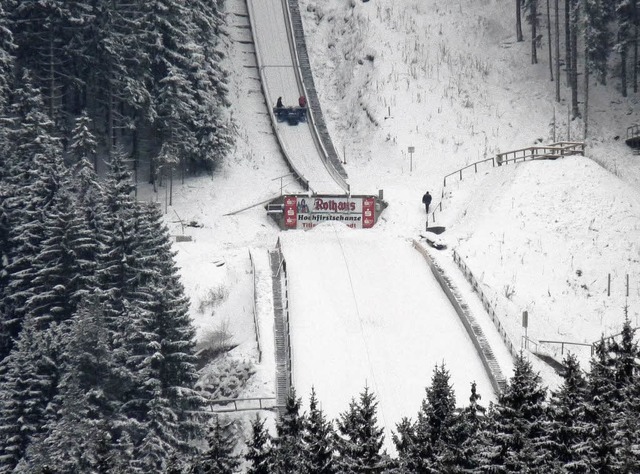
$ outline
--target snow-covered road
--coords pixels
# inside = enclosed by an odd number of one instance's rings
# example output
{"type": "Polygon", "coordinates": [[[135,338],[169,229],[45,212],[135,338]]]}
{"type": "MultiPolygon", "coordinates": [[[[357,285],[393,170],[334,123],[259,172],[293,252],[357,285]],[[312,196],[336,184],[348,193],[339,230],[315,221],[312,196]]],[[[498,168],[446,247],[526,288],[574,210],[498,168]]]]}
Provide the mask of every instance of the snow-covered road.
{"type": "Polygon", "coordinates": [[[280,239],[287,266],[289,289],[290,326],[293,364],[293,382],[298,395],[307,401],[313,385],[326,413],[333,418],[348,409],[350,398],[356,398],[367,384],[379,399],[379,422],[386,428],[387,448],[391,443],[390,432],[403,416],[415,417],[425,396],[425,387],[430,384],[435,365],[444,362],[451,375],[451,380],[460,405],[466,405],[471,384],[474,380],[485,404],[494,399],[492,387],[464,327],[421,256],[407,240],[397,238],[376,230],[351,230],[339,224],[324,224],[310,231],[292,231],[282,234],[280,239]]]}

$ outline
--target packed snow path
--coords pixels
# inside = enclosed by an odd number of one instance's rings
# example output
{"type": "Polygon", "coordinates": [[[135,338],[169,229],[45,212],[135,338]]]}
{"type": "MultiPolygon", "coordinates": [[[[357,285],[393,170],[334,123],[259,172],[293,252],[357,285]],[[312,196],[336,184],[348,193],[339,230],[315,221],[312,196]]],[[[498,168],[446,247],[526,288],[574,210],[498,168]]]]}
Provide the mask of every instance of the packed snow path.
{"type": "MultiPolygon", "coordinates": [[[[255,44],[257,60],[263,84],[267,106],[271,112],[276,103],[278,97],[282,97],[284,106],[297,106],[299,97],[304,94],[302,87],[298,80],[295,69],[294,50],[291,48],[282,0],[247,0],[255,44]]],[[[309,121],[290,126],[285,122],[274,122],[277,134],[284,151],[293,167],[309,184],[311,191],[321,194],[344,194],[345,192],[336,182],[325,165],[319,146],[316,141],[309,121]]]]}
{"type": "Polygon", "coordinates": [[[375,230],[357,231],[336,224],[320,226],[310,231],[291,231],[280,236],[282,249],[287,265],[293,383],[297,394],[307,401],[313,385],[328,417],[334,418],[348,409],[351,398],[356,398],[366,385],[374,391],[379,401],[379,421],[386,429],[387,447],[391,442],[390,433],[404,415],[415,419],[436,365],[445,362],[460,406],[467,405],[471,384],[474,380],[486,406],[494,397],[492,386],[463,325],[422,257],[407,240],[395,238],[375,230]]]}

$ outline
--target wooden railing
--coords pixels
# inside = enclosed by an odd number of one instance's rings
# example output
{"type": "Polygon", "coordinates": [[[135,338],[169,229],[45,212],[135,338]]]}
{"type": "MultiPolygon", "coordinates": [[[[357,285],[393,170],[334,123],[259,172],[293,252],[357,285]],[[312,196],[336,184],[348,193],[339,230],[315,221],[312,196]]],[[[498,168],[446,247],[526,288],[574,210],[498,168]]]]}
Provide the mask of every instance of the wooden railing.
{"type": "MultiPolygon", "coordinates": [[[[584,155],[585,146],[584,142],[559,142],[544,146],[535,146],[507,152],[499,154],[494,158],[489,158],[472,163],[464,167],[446,175],[443,180],[443,186],[440,203],[434,206],[432,211],[427,217],[426,227],[436,223],[436,211],[442,211],[442,200],[444,197],[444,189],[447,185],[447,179],[456,176],[462,181],[463,179],[463,172],[472,168],[477,175],[478,170],[478,166],[488,162],[492,162],[492,167],[499,166],[513,162],[537,159],[554,159],[559,157],[575,155],[584,155]]],[[[640,135],[640,126],[635,127],[639,127],[638,132],[640,135]]]]}
{"type": "Polygon", "coordinates": [[[512,162],[523,161],[537,159],[554,159],[559,157],[575,155],[584,155],[585,146],[584,142],[558,142],[550,145],[542,146],[534,146],[502,153],[496,155],[496,162],[498,166],[512,162]]]}
{"type": "Polygon", "coordinates": [[[640,136],[640,125],[634,125],[627,128],[627,140],[631,138],[638,137],[640,136]]]}
{"type": "Polygon", "coordinates": [[[516,358],[518,351],[511,341],[510,337],[501,322],[495,310],[482,290],[481,286],[478,281],[457,251],[454,248],[453,253],[453,259],[467,280],[471,285],[474,291],[478,294],[484,308],[490,317],[507,348],[512,357],[516,358]]]}
{"type": "Polygon", "coordinates": [[[251,267],[253,278],[253,297],[252,308],[254,324],[255,336],[256,343],[258,355],[258,363],[261,363],[262,359],[262,354],[260,338],[260,329],[258,319],[256,301],[257,297],[256,286],[257,288],[256,277],[257,279],[255,263],[251,252],[249,249],[249,255],[251,267]]]}
{"type": "Polygon", "coordinates": [[[251,398],[225,399],[217,399],[209,401],[209,408],[208,412],[215,413],[233,412],[242,411],[273,410],[277,409],[276,401],[276,397],[253,397],[251,398]]]}
{"type": "Polygon", "coordinates": [[[444,188],[447,184],[447,178],[455,175],[459,175],[459,179],[462,180],[463,178],[463,171],[464,171],[473,167],[476,174],[478,171],[478,165],[487,162],[492,161],[492,167],[496,166],[495,165],[495,161],[493,157],[484,160],[478,161],[464,167],[449,174],[444,177],[444,188]]]}
{"type": "Polygon", "coordinates": [[[594,348],[593,344],[585,343],[580,343],[564,341],[544,340],[537,341],[541,344],[560,344],[561,348],[561,355],[565,354],[564,353],[564,347],[567,346],[582,346],[589,347],[591,355],[593,355],[594,349],[594,348]]]}

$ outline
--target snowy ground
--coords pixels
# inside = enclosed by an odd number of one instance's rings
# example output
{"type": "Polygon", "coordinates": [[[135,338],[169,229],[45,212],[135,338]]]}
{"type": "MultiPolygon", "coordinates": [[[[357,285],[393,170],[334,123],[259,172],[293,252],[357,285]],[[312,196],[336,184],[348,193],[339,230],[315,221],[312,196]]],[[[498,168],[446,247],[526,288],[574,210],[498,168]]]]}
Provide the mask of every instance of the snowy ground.
{"type": "Polygon", "coordinates": [[[309,396],[313,386],[328,417],[335,418],[348,407],[349,401],[368,386],[377,394],[381,424],[393,428],[403,417],[417,413],[424,396],[425,383],[430,380],[436,365],[445,362],[451,374],[452,386],[464,401],[470,393],[471,382],[477,382],[478,391],[486,396],[487,402],[494,399],[490,382],[463,325],[422,257],[409,242],[382,231],[361,232],[337,223],[321,225],[309,232],[288,232],[281,236],[282,251],[286,259],[289,288],[290,329],[293,359],[293,383],[299,395],[309,396]]]}
{"type": "MultiPolygon", "coordinates": [[[[443,176],[475,161],[502,152],[556,139],[581,138],[583,123],[574,120],[568,130],[563,76],[561,104],[554,104],[554,82],[550,82],[545,39],[539,52],[540,64],[530,66],[529,43],[515,43],[513,4],[492,0],[479,1],[397,0],[389,3],[334,0],[300,0],[317,87],[336,148],[344,155],[353,193],[375,193],[381,188],[389,204],[375,230],[325,233],[291,231],[282,237],[292,252],[305,252],[298,240],[314,244],[307,262],[295,257],[290,261],[293,307],[311,321],[324,322],[301,287],[320,284],[314,278],[327,269],[319,259],[325,251],[336,267],[337,238],[352,253],[348,266],[357,262],[372,275],[372,287],[359,286],[354,297],[344,288],[337,302],[353,316],[355,305],[379,302],[378,319],[368,316],[368,326],[345,326],[358,321],[345,318],[343,330],[334,323],[319,327],[339,338],[352,329],[354,345],[347,347],[357,364],[364,363],[352,350],[382,338],[374,326],[386,327],[385,349],[369,350],[371,378],[319,389],[320,399],[331,414],[348,408],[346,402],[367,383],[385,400],[396,398],[392,409],[383,404],[383,421],[417,414],[421,388],[429,384],[432,367],[416,356],[401,358],[407,327],[384,319],[394,312],[380,302],[378,274],[367,267],[366,255],[400,255],[376,266],[408,284],[387,289],[407,304],[420,309],[439,297],[436,290],[411,290],[412,285],[427,284],[427,270],[417,275],[406,241],[418,237],[426,222],[420,196],[429,188],[439,204],[443,176]],[[393,396],[399,374],[412,389],[412,396],[393,396]],[[415,146],[413,157],[407,153],[407,146],[415,146]]],[[[463,256],[497,309],[515,345],[522,339],[521,311],[529,311],[529,336],[536,340],[589,341],[619,331],[626,304],[634,327],[638,324],[640,292],[640,192],[640,160],[621,143],[628,126],[640,121],[637,98],[622,100],[612,79],[609,86],[592,86],[587,156],[487,169],[447,184],[438,224],[447,225],[443,238],[463,256]],[[609,273],[611,277],[611,295],[606,294],[609,273]],[[626,274],[631,285],[626,297],[626,274]]],[[[215,176],[193,179],[174,187],[173,206],[168,208],[167,220],[173,233],[190,235],[194,241],[176,243],[177,258],[190,299],[201,345],[220,327],[230,330],[237,346],[231,357],[257,362],[252,306],[249,249],[262,262],[267,249],[273,248],[280,233],[260,205],[231,216],[224,215],[263,201],[282,192],[301,192],[297,184],[279,177],[289,174],[272,133],[248,43],[246,11],[240,0],[228,0],[233,113],[237,126],[237,147],[215,176]],[[199,303],[223,287],[226,297],[212,310],[198,312],[199,303]],[[180,221],[200,225],[182,227],[180,221]]],[[[307,343],[322,345],[306,353],[305,324],[294,326],[294,371],[305,403],[315,374],[303,370],[325,351],[328,358],[318,365],[332,371],[343,357],[341,340],[314,337],[307,343]]],[[[246,388],[246,396],[273,396],[273,364],[265,359],[246,388]]],[[[459,370],[459,358],[442,350],[441,358],[450,370],[460,405],[466,402],[470,370],[459,370]]],[[[426,333],[423,350],[429,352],[460,330],[427,328],[422,320],[413,335],[426,333]]],[[[559,383],[552,371],[535,361],[550,388],[559,383]]],[[[455,271],[448,249],[437,256],[449,273],[455,271]]],[[[140,189],[142,198],[164,201],[164,194],[140,189]]],[[[337,278],[321,285],[324,293],[339,284],[337,278]]],[[[478,305],[469,289],[461,287],[476,309],[478,305]]],[[[547,344],[547,351],[558,351],[557,345],[547,344]]],[[[260,290],[262,299],[269,290],[263,285],[260,290]]],[[[349,372],[340,370],[335,377],[345,377],[349,372]]],[[[481,401],[488,403],[488,388],[481,401]]]]}

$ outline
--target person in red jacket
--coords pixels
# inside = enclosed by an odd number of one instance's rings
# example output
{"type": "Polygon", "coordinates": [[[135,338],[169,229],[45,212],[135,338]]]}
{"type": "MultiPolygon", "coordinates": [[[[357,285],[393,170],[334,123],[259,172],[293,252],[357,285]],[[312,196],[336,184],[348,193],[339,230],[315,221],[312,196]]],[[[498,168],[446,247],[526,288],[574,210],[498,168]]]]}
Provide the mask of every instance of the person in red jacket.
{"type": "Polygon", "coordinates": [[[300,96],[299,101],[299,106],[303,108],[305,108],[307,104],[307,100],[306,100],[305,96],[300,96]]]}

